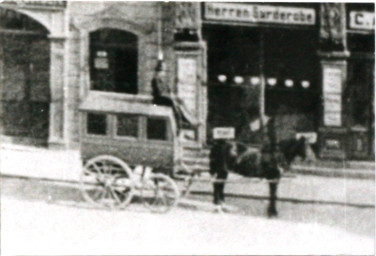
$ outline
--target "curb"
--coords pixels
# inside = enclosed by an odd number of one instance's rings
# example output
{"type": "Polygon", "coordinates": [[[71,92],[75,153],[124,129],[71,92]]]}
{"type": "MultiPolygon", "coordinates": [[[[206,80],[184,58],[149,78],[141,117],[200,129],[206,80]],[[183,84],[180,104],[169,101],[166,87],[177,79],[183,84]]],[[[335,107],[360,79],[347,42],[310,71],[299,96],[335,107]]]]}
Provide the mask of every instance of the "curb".
{"type": "MultiPolygon", "coordinates": [[[[316,199],[304,199],[289,197],[278,197],[278,202],[285,202],[305,204],[333,205],[348,206],[358,208],[374,208],[375,206],[374,204],[364,203],[348,203],[336,201],[331,201],[316,199]]],[[[59,183],[67,186],[72,185],[79,189],[79,182],[74,180],[61,180],[49,178],[41,178],[26,176],[1,174],[2,177],[7,177],[16,179],[31,180],[35,180],[48,182],[59,183]]],[[[236,198],[258,200],[269,200],[269,196],[251,194],[233,193],[226,193],[226,197],[232,198],[236,198]]],[[[205,205],[205,207],[211,208],[212,204],[205,202],[197,201],[193,199],[189,199],[182,197],[181,206],[185,207],[185,200],[191,201],[186,205],[200,206],[205,205]]],[[[190,193],[192,195],[197,195],[212,196],[212,191],[202,190],[191,190],[190,193]]]]}
{"type": "Polygon", "coordinates": [[[327,177],[334,177],[339,178],[339,177],[343,178],[344,177],[348,178],[361,179],[367,179],[374,180],[375,178],[375,172],[370,170],[345,169],[338,169],[323,167],[312,167],[300,165],[295,165],[291,167],[291,172],[294,173],[306,175],[313,175],[327,177]]]}

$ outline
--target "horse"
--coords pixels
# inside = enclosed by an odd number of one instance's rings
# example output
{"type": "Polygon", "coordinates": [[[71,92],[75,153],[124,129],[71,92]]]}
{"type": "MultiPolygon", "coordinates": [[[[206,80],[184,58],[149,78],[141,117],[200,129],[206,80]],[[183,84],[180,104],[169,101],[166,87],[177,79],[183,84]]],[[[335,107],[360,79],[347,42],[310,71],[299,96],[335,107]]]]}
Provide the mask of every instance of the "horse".
{"type": "Polygon", "coordinates": [[[241,175],[247,177],[254,177],[267,179],[269,184],[269,204],[267,210],[267,217],[277,217],[278,213],[276,206],[278,184],[284,170],[288,170],[293,160],[299,155],[304,160],[306,157],[306,142],[304,137],[298,139],[289,139],[281,141],[275,146],[268,144],[264,145],[261,149],[253,148],[239,142],[227,142],[227,145],[223,155],[224,159],[219,163],[226,164],[228,168],[241,175]],[[233,153],[235,150],[236,154],[233,153]],[[236,158],[235,161],[232,159],[236,158]]]}

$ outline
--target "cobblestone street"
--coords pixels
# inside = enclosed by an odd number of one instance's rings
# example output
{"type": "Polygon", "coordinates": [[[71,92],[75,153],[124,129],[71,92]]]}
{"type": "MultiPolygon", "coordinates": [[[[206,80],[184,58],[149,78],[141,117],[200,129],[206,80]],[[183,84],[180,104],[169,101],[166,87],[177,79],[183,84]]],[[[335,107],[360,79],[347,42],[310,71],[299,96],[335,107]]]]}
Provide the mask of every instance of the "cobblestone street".
{"type": "MultiPolygon", "coordinates": [[[[206,210],[177,208],[165,215],[151,213],[136,202],[124,211],[111,211],[92,209],[82,200],[75,184],[54,183],[33,180],[2,178],[2,255],[29,254],[207,254],[360,254],[373,254],[373,237],[372,233],[374,220],[374,208],[346,207],[340,204],[323,204],[282,201],[278,203],[281,218],[269,220],[264,217],[266,202],[255,195],[251,198],[229,196],[227,202],[240,208],[241,212],[234,214],[216,214],[206,210]],[[348,228],[341,227],[345,212],[348,228]]],[[[211,195],[200,193],[192,196],[201,201],[211,201],[211,195]]],[[[255,188],[260,187],[266,184],[258,184],[255,188]]]]}

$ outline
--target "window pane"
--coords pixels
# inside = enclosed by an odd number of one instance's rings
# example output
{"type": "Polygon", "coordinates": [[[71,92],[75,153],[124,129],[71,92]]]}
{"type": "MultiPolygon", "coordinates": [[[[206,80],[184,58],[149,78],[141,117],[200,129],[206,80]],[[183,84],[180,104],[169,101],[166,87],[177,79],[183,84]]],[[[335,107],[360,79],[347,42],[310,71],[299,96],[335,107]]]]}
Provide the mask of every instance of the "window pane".
{"type": "Polygon", "coordinates": [[[121,115],[117,116],[117,133],[115,133],[119,136],[126,136],[137,137],[138,135],[138,116],[128,115],[121,115]]]}
{"type": "Polygon", "coordinates": [[[87,114],[87,133],[90,134],[100,135],[104,135],[106,134],[107,126],[106,119],[106,115],[102,114],[96,114],[91,113],[87,114]]]}
{"type": "Polygon", "coordinates": [[[161,140],[167,140],[167,124],[166,120],[162,119],[150,118],[148,118],[147,123],[147,137],[148,139],[161,140]]]}

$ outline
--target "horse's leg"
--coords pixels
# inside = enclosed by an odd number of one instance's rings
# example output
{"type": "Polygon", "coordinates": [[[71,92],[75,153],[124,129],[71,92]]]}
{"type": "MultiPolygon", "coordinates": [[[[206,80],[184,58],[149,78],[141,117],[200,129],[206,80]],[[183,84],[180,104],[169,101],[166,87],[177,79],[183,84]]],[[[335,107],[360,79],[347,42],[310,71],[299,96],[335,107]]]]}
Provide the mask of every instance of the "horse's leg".
{"type": "Polygon", "coordinates": [[[213,195],[214,199],[213,197],[213,202],[215,205],[219,205],[220,203],[220,185],[217,181],[213,182],[213,193],[214,191],[213,195]]]}
{"type": "Polygon", "coordinates": [[[270,217],[276,217],[278,214],[276,207],[277,194],[278,182],[270,182],[269,185],[269,193],[270,195],[269,200],[269,204],[267,212],[269,218],[270,217]]]}

